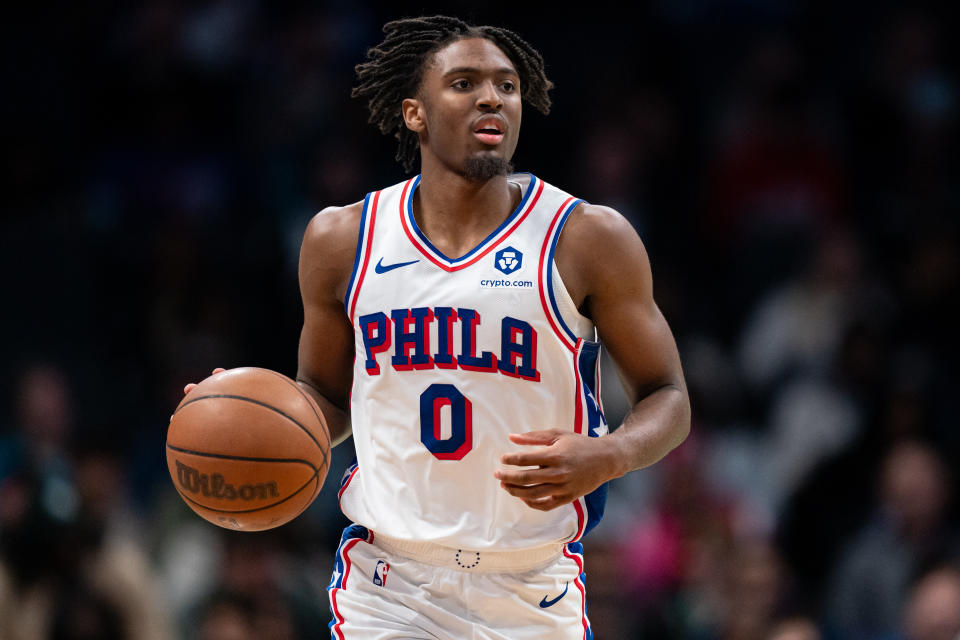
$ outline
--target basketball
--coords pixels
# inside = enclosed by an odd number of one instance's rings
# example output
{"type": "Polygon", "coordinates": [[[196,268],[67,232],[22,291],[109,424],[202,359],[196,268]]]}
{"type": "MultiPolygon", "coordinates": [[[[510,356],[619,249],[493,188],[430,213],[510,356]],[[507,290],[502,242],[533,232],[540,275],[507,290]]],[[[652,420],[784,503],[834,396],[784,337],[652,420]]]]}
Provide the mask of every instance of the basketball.
{"type": "Polygon", "coordinates": [[[171,418],[166,440],[166,457],[173,484],[187,505],[203,518],[218,526],[241,531],[259,531],[284,525],[305,510],[319,493],[329,468],[331,441],[323,416],[312,399],[294,381],[279,373],[266,369],[247,367],[224,371],[204,379],[184,397],[171,418]]]}

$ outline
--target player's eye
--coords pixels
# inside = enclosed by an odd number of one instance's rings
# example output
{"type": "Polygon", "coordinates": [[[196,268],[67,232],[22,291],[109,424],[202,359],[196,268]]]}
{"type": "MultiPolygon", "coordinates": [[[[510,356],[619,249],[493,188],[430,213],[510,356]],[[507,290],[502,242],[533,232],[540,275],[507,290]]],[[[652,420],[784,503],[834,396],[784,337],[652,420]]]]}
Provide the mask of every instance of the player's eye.
{"type": "Polygon", "coordinates": [[[515,91],[516,87],[514,83],[511,81],[506,81],[501,84],[502,89],[507,92],[511,92],[515,91]]]}
{"type": "Polygon", "coordinates": [[[465,79],[461,79],[456,81],[452,84],[453,88],[464,90],[470,88],[470,82],[465,79]]]}

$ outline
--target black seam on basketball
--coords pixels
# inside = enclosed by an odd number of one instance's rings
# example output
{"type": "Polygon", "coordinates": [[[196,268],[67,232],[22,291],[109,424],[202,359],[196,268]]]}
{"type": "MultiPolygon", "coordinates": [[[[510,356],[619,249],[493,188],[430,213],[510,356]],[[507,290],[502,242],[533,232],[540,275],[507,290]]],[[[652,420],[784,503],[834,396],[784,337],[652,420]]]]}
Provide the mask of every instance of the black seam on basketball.
{"type": "Polygon", "coordinates": [[[288,496],[274,503],[251,509],[241,510],[233,510],[219,509],[203,504],[192,499],[177,487],[176,488],[178,492],[185,500],[202,508],[219,513],[236,514],[251,513],[268,509],[281,504],[300,493],[311,481],[318,477],[318,472],[315,470],[313,475],[299,488],[288,496]]]}
{"type": "Polygon", "coordinates": [[[319,490],[321,486],[319,482],[319,474],[315,478],[317,483],[313,491],[311,498],[307,500],[304,506],[297,513],[294,517],[295,518],[304,512],[313,502],[316,498],[319,493],[319,490]]]}
{"type": "Polygon", "coordinates": [[[241,461],[264,462],[302,463],[307,465],[316,472],[319,469],[308,460],[291,458],[273,458],[251,457],[196,451],[175,446],[167,443],[167,448],[183,453],[206,457],[241,461]]]}
{"type": "Polygon", "coordinates": [[[332,450],[332,441],[330,437],[329,430],[326,420],[315,407],[315,402],[303,390],[298,383],[300,380],[293,380],[277,372],[271,370],[267,370],[282,378],[287,383],[292,385],[305,399],[317,417],[319,422],[324,425],[324,431],[327,441],[327,449],[321,448],[326,463],[327,451],[332,450]]]}
{"type": "Polygon", "coordinates": [[[314,413],[318,420],[324,427],[324,431],[327,437],[327,449],[317,446],[321,449],[326,463],[326,451],[332,449],[332,444],[329,433],[329,428],[326,423],[325,419],[315,407],[315,403],[303,390],[297,382],[278,372],[268,369],[264,370],[280,378],[286,383],[292,385],[297,391],[306,400],[308,405],[314,413]]]}
{"type": "Polygon", "coordinates": [[[277,372],[270,370],[266,370],[280,377],[286,382],[294,387],[306,400],[311,409],[317,417],[319,422],[324,425],[324,430],[326,434],[327,444],[327,450],[332,449],[332,442],[329,433],[329,428],[326,423],[325,419],[315,407],[315,402],[303,390],[297,382],[277,372]]]}
{"type": "Polygon", "coordinates": [[[188,405],[207,399],[215,399],[219,398],[239,400],[249,402],[271,410],[288,419],[300,428],[314,441],[318,448],[322,450],[322,447],[313,434],[307,428],[294,418],[281,410],[264,402],[243,396],[228,394],[211,394],[198,397],[188,401],[181,405],[177,410],[174,415],[188,405]]]}

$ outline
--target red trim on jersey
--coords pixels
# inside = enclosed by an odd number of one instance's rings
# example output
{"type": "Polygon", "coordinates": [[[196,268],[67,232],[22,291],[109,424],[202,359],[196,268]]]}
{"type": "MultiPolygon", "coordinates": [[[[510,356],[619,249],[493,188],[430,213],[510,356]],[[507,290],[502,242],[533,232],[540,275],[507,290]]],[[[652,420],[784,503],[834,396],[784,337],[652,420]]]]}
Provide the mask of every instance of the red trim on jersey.
{"type": "Polygon", "coordinates": [[[574,536],[568,542],[575,542],[581,539],[584,534],[584,532],[586,521],[583,496],[574,501],[573,503],[578,519],[577,531],[574,536]]]}
{"type": "Polygon", "coordinates": [[[374,195],[373,201],[371,206],[369,223],[367,231],[366,247],[364,251],[364,260],[356,283],[354,289],[350,308],[349,317],[352,324],[354,320],[355,309],[359,294],[365,275],[370,258],[372,245],[373,233],[378,205],[379,196],[381,192],[377,191],[374,195]]]}
{"type": "Polygon", "coordinates": [[[450,265],[438,260],[419,240],[409,227],[406,214],[407,191],[415,178],[411,178],[404,186],[400,202],[399,211],[402,226],[406,235],[413,245],[433,264],[448,272],[458,271],[474,264],[484,257],[510,235],[525,219],[536,205],[544,187],[544,182],[539,180],[537,191],[531,198],[524,211],[511,226],[477,255],[462,264],[450,265]]]}
{"type": "Polygon", "coordinates": [[[563,554],[568,558],[574,560],[578,567],[578,574],[574,582],[581,593],[582,599],[581,613],[584,632],[583,638],[586,639],[589,625],[586,615],[586,598],[584,585],[581,581],[581,577],[584,572],[582,557],[576,554],[570,553],[564,545],[563,554]]]}
{"type": "Polygon", "coordinates": [[[550,305],[546,299],[545,290],[546,283],[545,276],[545,265],[547,252],[550,245],[554,230],[565,209],[575,198],[572,196],[564,201],[556,213],[547,232],[540,254],[538,269],[539,289],[540,298],[542,307],[550,325],[554,332],[565,346],[572,351],[576,351],[575,345],[572,345],[568,337],[558,326],[553,317],[553,311],[550,305]]]}
{"type": "MultiPolygon", "coordinates": [[[[582,350],[582,346],[584,342],[583,338],[578,338],[573,359],[573,365],[575,376],[575,404],[574,433],[581,434],[583,430],[583,405],[582,407],[583,386],[579,371],[578,361],[582,350]]],[[[586,522],[583,500],[582,497],[574,501],[573,505],[577,514],[578,522],[576,535],[571,541],[579,540],[583,535],[586,522]]]]}
{"type": "Polygon", "coordinates": [[[583,411],[581,401],[582,395],[582,382],[580,376],[578,362],[581,352],[581,348],[584,340],[580,337],[577,342],[573,362],[575,377],[575,408],[574,431],[578,434],[582,434],[583,424],[583,411]]]}
{"type": "Polygon", "coordinates": [[[351,562],[348,556],[348,552],[361,541],[358,537],[346,543],[341,553],[345,566],[343,578],[340,587],[332,589],[330,594],[332,610],[338,621],[333,627],[333,630],[341,640],[345,640],[342,631],[338,628],[343,624],[344,619],[338,608],[336,601],[336,597],[339,590],[347,588],[347,581],[351,567],[351,562]]]}
{"type": "Polygon", "coordinates": [[[340,640],[345,640],[343,633],[339,628],[344,621],[342,615],[339,611],[336,600],[336,595],[340,588],[335,588],[331,590],[331,596],[330,594],[332,608],[337,621],[333,627],[333,631],[340,640]]]}
{"type": "Polygon", "coordinates": [[[601,353],[598,351],[595,368],[595,379],[596,383],[595,398],[601,415],[605,416],[605,413],[602,400],[601,378],[602,380],[601,371],[601,353]]]}
{"type": "Polygon", "coordinates": [[[345,482],[338,492],[338,503],[339,505],[343,494],[356,474],[359,469],[359,464],[350,474],[345,482]]]}

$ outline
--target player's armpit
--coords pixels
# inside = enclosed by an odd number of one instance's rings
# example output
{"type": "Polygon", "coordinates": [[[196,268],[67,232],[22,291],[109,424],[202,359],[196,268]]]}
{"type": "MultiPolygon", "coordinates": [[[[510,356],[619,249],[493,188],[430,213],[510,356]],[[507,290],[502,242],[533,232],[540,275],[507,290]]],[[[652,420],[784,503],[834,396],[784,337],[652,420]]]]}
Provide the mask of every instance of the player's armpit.
{"type": "Polygon", "coordinates": [[[317,402],[326,419],[333,442],[337,444],[349,436],[348,399],[351,385],[354,350],[353,330],[343,303],[353,266],[361,213],[362,202],[345,207],[331,207],[316,215],[307,227],[302,244],[299,267],[300,290],[304,308],[304,321],[299,345],[297,381],[317,402]]]}

